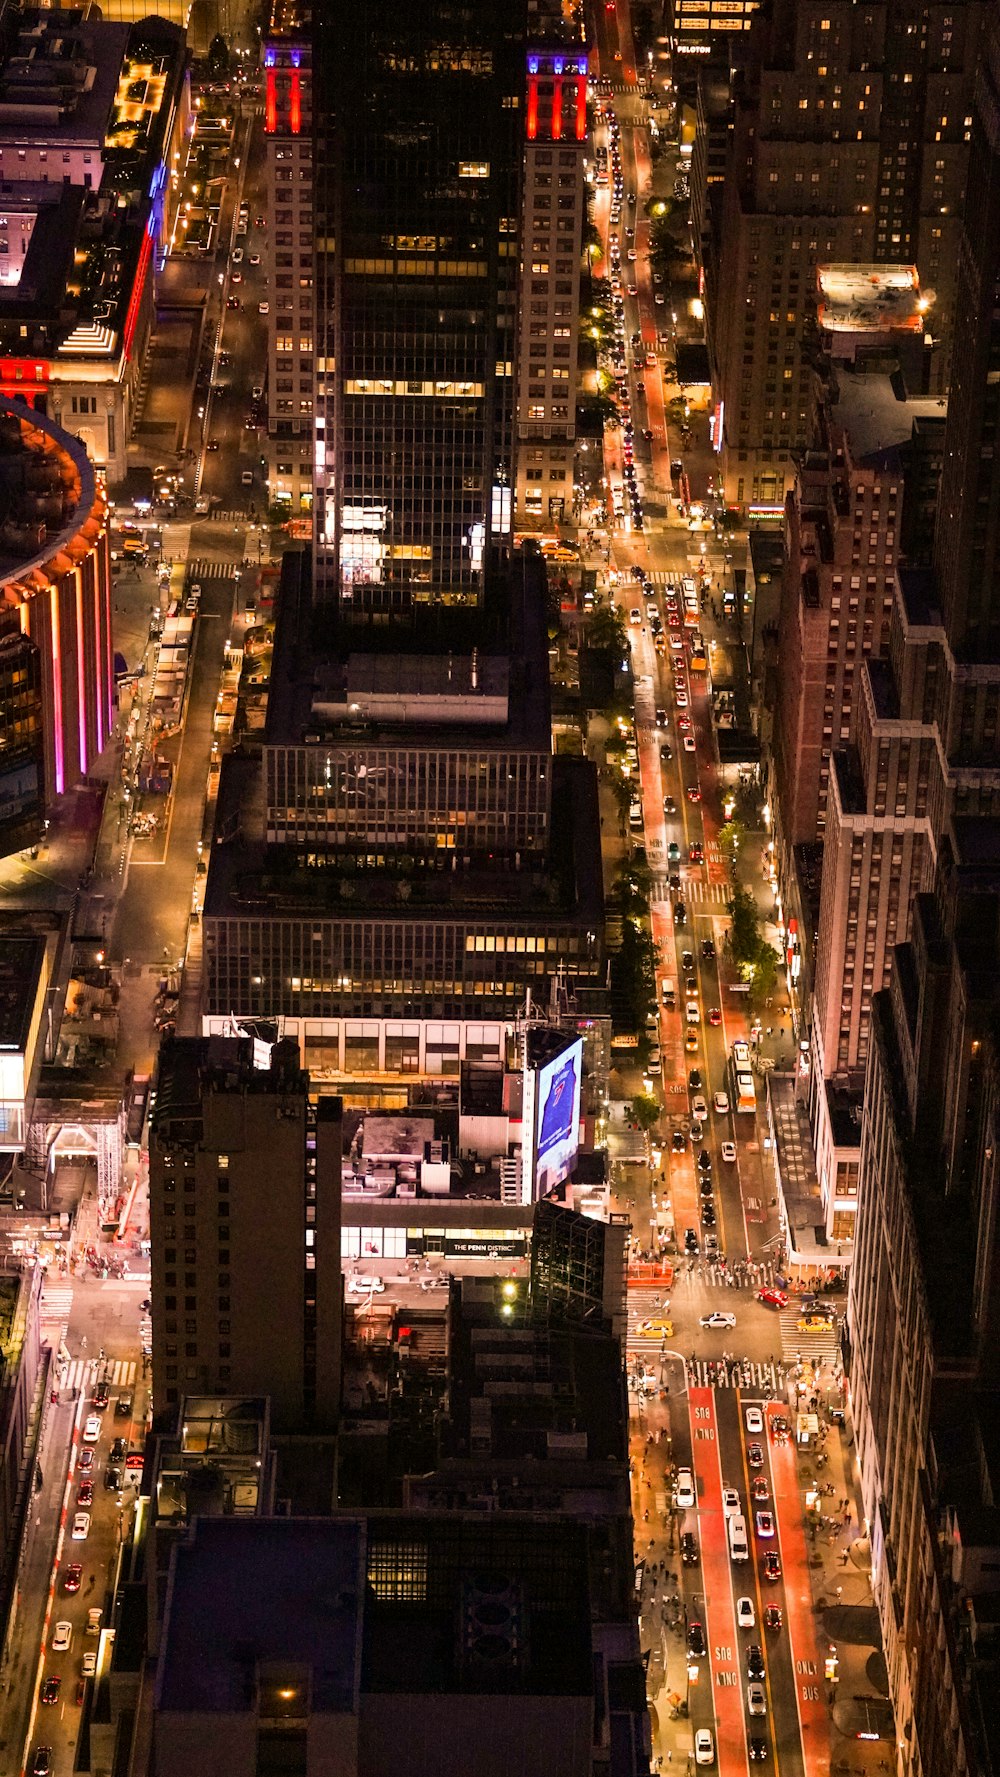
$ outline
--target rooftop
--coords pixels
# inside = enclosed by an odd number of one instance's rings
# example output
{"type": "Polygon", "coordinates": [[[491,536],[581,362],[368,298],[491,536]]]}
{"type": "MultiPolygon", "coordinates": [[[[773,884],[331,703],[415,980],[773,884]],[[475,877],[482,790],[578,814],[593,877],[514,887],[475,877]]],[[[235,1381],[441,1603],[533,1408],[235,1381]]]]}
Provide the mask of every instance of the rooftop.
{"type": "Polygon", "coordinates": [[[17,28],[0,65],[0,145],[24,140],[101,145],[112,110],[122,60],[130,32],[130,25],[105,22],[97,13],[85,19],[82,7],[56,11],[28,8],[17,17],[17,28]]]}
{"type": "Polygon", "coordinates": [[[836,396],[831,418],[846,433],[855,467],[902,466],[898,454],[901,447],[909,443],[915,423],[941,417],[942,410],[938,399],[908,397],[902,392],[899,379],[883,372],[859,373],[838,363],[835,384],[836,396]]]}
{"type": "Polygon", "coordinates": [[[152,1119],[153,1132],[164,1141],[200,1139],[203,1117],[203,1101],[208,1094],[225,1092],[261,1095],[292,1093],[304,1095],[309,1078],[299,1068],[296,1044],[279,1042],[274,1046],[270,1068],[255,1067],[253,1039],[210,1036],[197,1038],[168,1037],[161,1044],[158,1063],[156,1101],[152,1119]]]}
{"type": "Polygon", "coordinates": [[[36,999],[46,951],[46,940],[39,936],[0,936],[0,1052],[26,1052],[29,1039],[32,1013],[36,999]]]}
{"type": "Polygon", "coordinates": [[[157,1708],[163,1712],[219,1714],[244,1713],[260,1706],[261,1713],[274,1714],[266,1705],[273,1669],[298,1675],[281,1687],[295,1692],[296,1707],[278,1713],[337,1713],[355,1708],[364,1585],[364,1528],[359,1519],[246,1519],[196,1518],[187,1537],[174,1551],[168,1588],[156,1689],[157,1708]]]}
{"type": "Polygon", "coordinates": [[[94,468],[82,443],[43,414],[21,401],[0,398],[0,584],[22,583],[26,595],[35,589],[35,576],[53,558],[71,546],[82,530],[92,525],[95,538],[106,511],[94,468]]]}
{"type": "Polygon", "coordinates": [[[897,331],[924,332],[926,303],[920,296],[918,271],[912,265],[832,263],[817,266],[818,303],[818,323],[825,331],[853,333],[897,331]]]}

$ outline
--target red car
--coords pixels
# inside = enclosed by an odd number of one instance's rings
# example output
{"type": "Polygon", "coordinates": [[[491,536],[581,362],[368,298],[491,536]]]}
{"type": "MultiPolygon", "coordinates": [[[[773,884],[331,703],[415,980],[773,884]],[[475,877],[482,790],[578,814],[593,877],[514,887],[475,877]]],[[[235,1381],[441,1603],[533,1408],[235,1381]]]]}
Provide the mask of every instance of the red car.
{"type": "Polygon", "coordinates": [[[67,1565],[63,1578],[63,1588],[66,1593],[75,1593],[80,1590],[82,1575],[82,1564],[73,1562],[67,1565]]]}
{"type": "Polygon", "coordinates": [[[774,1582],[780,1579],[782,1570],[780,1557],[777,1551],[771,1550],[765,1554],[763,1563],[764,1575],[767,1580],[774,1582]]]}
{"type": "Polygon", "coordinates": [[[44,1679],[41,1689],[41,1703],[48,1705],[55,1705],[59,1699],[61,1684],[61,1676],[51,1676],[44,1679]]]}
{"type": "Polygon", "coordinates": [[[757,1295],[758,1301],[765,1305],[771,1306],[779,1310],[787,1307],[788,1299],[786,1292],[770,1288],[766,1288],[759,1291],[757,1295]]]}
{"type": "Polygon", "coordinates": [[[689,846],[689,863],[694,864],[701,864],[703,861],[703,848],[700,842],[691,842],[689,846]]]}
{"type": "Polygon", "coordinates": [[[79,1507],[88,1507],[92,1505],[93,1501],[93,1484],[89,1481],[85,1481],[80,1486],[78,1490],[77,1503],[79,1507]]]}
{"type": "Polygon", "coordinates": [[[709,1024],[712,1026],[719,1026],[721,1023],[721,1013],[720,1009],[716,1007],[711,1007],[708,1014],[709,1024]]]}
{"type": "Polygon", "coordinates": [[[764,1623],[766,1628],[770,1630],[778,1630],[782,1628],[783,1619],[781,1609],[773,1605],[768,1605],[764,1612],[764,1623]]]}
{"type": "Polygon", "coordinates": [[[77,1465],[78,1469],[82,1471],[88,1471],[93,1468],[94,1460],[94,1452],[92,1448],[84,1447],[79,1450],[77,1465]]]}
{"type": "Polygon", "coordinates": [[[688,786],[687,795],[689,800],[694,803],[698,803],[702,800],[700,788],[696,785],[688,786]]]}

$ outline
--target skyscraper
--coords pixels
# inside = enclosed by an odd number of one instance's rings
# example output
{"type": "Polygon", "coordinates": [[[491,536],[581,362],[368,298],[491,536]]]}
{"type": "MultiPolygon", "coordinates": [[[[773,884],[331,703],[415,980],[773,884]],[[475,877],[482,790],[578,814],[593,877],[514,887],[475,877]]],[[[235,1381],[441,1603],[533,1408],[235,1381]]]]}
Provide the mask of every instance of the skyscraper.
{"type": "Polygon", "coordinates": [[[459,11],[447,0],[367,0],[364,5],[317,9],[314,52],[316,107],[315,151],[316,309],[315,526],[317,590],[343,608],[403,611],[416,601],[479,603],[488,564],[509,545],[514,471],[514,368],[522,156],[521,113],[525,11],[494,0],[459,11]]]}
{"type": "Polygon", "coordinates": [[[810,443],[809,340],[817,263],[917,264],[922,288],[935,296],[928,313],[930,385],[945,388],[954,306],[954,277],[970,128],[970,102],[983,0],[926,8],[915,0],[800,5],[797,0],[777,0],[752,16],[752,69],[736,86],[733,134],[723,202],[706,249],[706,314],[727,498],[747,506],[779,503],[791,482],[792,454],[810,443]]]}
{"type": "MultiPolygon", "coordinates": [[[[995,334],[994,309],[1000,262],[1000,28],[995,15],[977,77],[967,209],[959,253],[959,298],[964,325],[956,332],[954,386],[949,402],[933,568],[898,571],[887,659],[863,663],[853,745],[832,755],[812,1028],[814,1127],[820,1152],[830,1152],[827,1081],[860,1089],[868,1052],[872,996],[886,984],[894,946],[907,939],[914,896],[932,886],[938,869],[942,835],[956,818],[1000,818],[1000,587],[997,583],[999,478],[993,459],[1000,353],[995,334]]],[[[821,1179],[823,1190],[837,1190],[833,1164],[821,1179]]]]}

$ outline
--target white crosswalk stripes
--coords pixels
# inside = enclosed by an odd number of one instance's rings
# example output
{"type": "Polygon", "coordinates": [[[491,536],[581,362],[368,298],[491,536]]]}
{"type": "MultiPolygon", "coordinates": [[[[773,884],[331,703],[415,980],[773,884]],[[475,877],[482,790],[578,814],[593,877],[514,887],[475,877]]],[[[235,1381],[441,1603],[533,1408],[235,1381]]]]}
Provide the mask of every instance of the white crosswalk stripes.
{"type": "Polygon", "coordinates": [[[187,576],[189,582],[221,578],[233,578],[236,570],[242,568],[242,561],[222,561],[203,559],[190,559],[187,564],[187,576]]]}
{"type": "Polygon", "coordinates": [[[73,1283],[51,1283],[45,1282],[40,1308],[41,1318],[47,1322],[67,1322],[71,1312],[74,1294],[73,1283]]]}
{"type": "Polygon", "coordinates": [[[745,1364],[734,1361],[728,1364],[720,1361],[700,1358],[693,1363],[688,1358],[685,1365],[689,1387],[737,1387],[752,1393],[779,1393],[783,1391],[783,1379],[775,1362],[764,1363],[752,1361],[745,1364]]]}
{"type": "Polygon", "coordinates": [[[99,1379],[103,1378],[111,1389],[133,1387],[136,1379],[137,1365],[134,1360],[118,1360],[102,1366],[96,1359],[78,1358],[71,1361],[65,1373],[61,1386],[66,1389],[91,1391],[99,1379]]]}

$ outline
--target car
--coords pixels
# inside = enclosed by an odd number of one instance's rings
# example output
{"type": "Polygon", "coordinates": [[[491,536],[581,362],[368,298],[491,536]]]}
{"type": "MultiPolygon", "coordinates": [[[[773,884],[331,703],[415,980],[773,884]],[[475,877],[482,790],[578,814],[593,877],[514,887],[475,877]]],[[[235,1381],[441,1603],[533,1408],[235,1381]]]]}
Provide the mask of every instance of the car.
{"type": "Polygon", "coordinates": [[[89,1534],[90,1526],[90,1513],[81,1511],[74,1514],[72,1522],[71,1536],[73,1540],[86,1540],[89,1534]]]}
{"type": "Polygon", "coordinates": [[[701,793],[700,788],[696,785],[692,785],[687,787],[687,795],[689,800],[694,803],[700,803],[701,799],[701,793]]]}
{"type": "Polygon", "coordinates": [[[638,1323],[636,1327],[636,1336],[643,1338],[656,1339],[672,1338],[674,1329],[672,1321],[662,1319],[647,1319],[638,1323]]]}
{"type": "MultiPolygon", "coordinates": [[[[692,1116],[705,1123],[708,1116],[707,1104],[702,1093],[696,1093],[692,1100],[692,1116]]],[[[699,1155],[699,1166],[702,1171],[711,1171],[711,1158],[706,1148],[699,1155]]]]}
{"type": "Polygon", "coordinates": [[[94,1451],[90,1448],[85,1447],[80,1450],[77,1463],[77,1468],[84,1472],[90,1471],[93,1467],[94,1461],[94,1451]]]}
{"type": "MultiPolygon", "coordinates": [[[[695,842],[689,843],[689,863],[694,864],[701,864],[703,861],[703,848],[700,842],[695,842]]],[[[704,955],[704,944],[701,951],[704,955]]]]}
{"type": "Polygon", "coordinates": [[[698,1037],[693,1031],[689,1031],[685,1038],[684,1045],[685,1052],[690,1053],[697,1053],[699,1048],[699,1041],[698,1037]]]}
{"type": "Polygon", "coordinates": [[[662,729],[667,727],[668,719],[666,710],[662,708],[656,708],[655,713],[655,723],[657,728],[662,729]]]}
{"type": "Polygon", "coordinates": [[[740,1516],[742,1512],[741,1500],[738,1490],[734,1488],[722,1487],[722,1500],[724,1515],[727,1519],[733,1516],[740,1516]]]}
{"type": "Polygon", "coordinates": [[[762,1446],[757,1442],[751,1442],[747,1448],[747,1458],[749,1467],[755,1469],[759,1469],[763,1468],[764,1460],[762,1446]]]}
{"type": "Polygon", "coordinates": [[[681,732],[691,732],[691,718],[683,713],[677,720],[677,726],[681,732]]]}
{"type": "Polygon", "coordinates": [[[768,1510],[758,1510],[755,1515],[756,1532],[759,1538],[764,1539],[772,1538],[775,1532],[774,1515],[768,1510]]]}
{"type": "Polygon", "coordinates": [[[55,1625],[52,1638],[51,1647],[53,1653],[60,1653],[68,1650],[72,1640],[72,1624],[67,1620],[59,1620],[55,1625]]]}
{"type": "Polygon", "coordinates": [[[711,1175],[702,1173],[699,1177],[699,1189],[701,1198],[711,1198],[714,1194],[714,1184],[711,1175]]]}
{"type": "MultiPolygon", "coordinates": [[[[133,1395],[127,1391],[117,1397],[114,1410],[117,1417],[130,1418],[132,1414],[133,1404],[133,1395]]],[[[192,585],[189,592],[192,597],[200,597],[201,587],[192,585]]]]}
{"type": "Polygon", "coordinates": [[[679,901],[674,904],[673,912],[675,925],[682,928],[686,925],[687,919],[687,912],[686,905],[683,901],[679,901]]]}
{"type": "Polygon", "coordinates": [[[769,1484],[767,1478],[762,1475],[756,1475],[751,1482],[751,1490],[753,1499],[757,1502],[767,1502],[770,1497],[769,1484]]]}
{"type": "Polygon", "coordinates": [[[763,1410],[758,1406],[749,1405],[745,1409],[744,1419],[747,1432],[755,1435],[763,1432],[764,1428],[763,1410]]]}
{"type": "Polygon", "coordinates": [[[750,1762],[765,1762],[768,1756],[768,1743],[764,1738],[758,1735],[749,1735],[748,1740],[748,1757],[750,1762]]]}
{"type": "Polygon", "coordinates": [[[734,1163],[736,1159],[736,1148],[734,1143],[730,1140],[724,1140],[721,1145],[721,1157],[724,1162],[730,1164],[734,1163]]]}
{"type": "Polygon", "coordinates": [[[48,1746],[39,1744],[35,1749],[31,1767],[31,1777],[48,1777],[52,1769],[51,1762],[51,1750],[48,1746]]]}
{"type": "Polygon", "coordinates": [[[688,999],[686,1003],[685,1008],[685,1019],[688,1024],[698,1024],[700,1021],[700,1013],[697,1001],[688,999]]]}
{"type": "Polygon", "coordinates": [[[703,1138],[703,1125],[699,1119],[694,1118],[691,1123],[689,1129],[689,1133],[692,1146],[698,1146],[703,1138]]]}
{"type": "Polygon", "coordinates": [[[689,1070],[688,1082],[689,1090],[694,1093],[702,1091],[703,1085],[703,1079],[699,1068],[696,1067],[689,1070]]]}
{"type": "Polygon", "coordinates": [[[123,1437],[119,1436],[114,1439],[112,1445],[110,1453],[110,1459],[111,1463],[120,1463],[124,1461],[128,1452],[127,1440],[123,1437]]]}
{"type": "Polygon", "coordinates": [[[710,1200],[706,1200],[700,1205],[701,1213],[701,1218],[703,1229],[707,1230],[715,1228],[717,1220],[714,1205],[710,1200]]]}
{"type": "Polygon", "coordinates": [[[697,1502],[696,1486],[691,1468],[681,1467],[677,1471],[675,1486],[675,1499],[677,1507],[682,1510],[694,1508],[697,1502]]]}
{"type": "Polygon", "coordinates": [[[100,1440],[101,1430],[101,1420],[96,1414],[92,1414],[87,1417],[84,1425],[83,1438],[86,1443],[95,1443],[100,1440]]]}
{"type": "Polygon", "coordinates": [[[763,1619],[765,1627],[771,1631],[780,1631],[783,1625],[783,1616],[780,1607],[774,1605],[770,1605],[765,1608],[763,1619]]]}
{"type": "Polygon", "coordinates": [[[237,265],[243,262],[244,254],[244,249],[237,247],[231,255],[231,263],[237,265]]]}
{"type": "Polygon", "coordinates": [[[84,1679],[96,1677],[97,1661],[97,1654],[95,1650],[91,1650],[83,1654],[81,1665],[81,1672],[84,1679]]]}
{"type": "MultiPolygon", "coordinates": [[[[693,953],[689,950],[682,951],[682,967],[685,973],[693,975],[695,972],[695,959],[693,953]]],[[[694,991],[693,983],[689,988],[689,991],[694,991]]]]}
{"type": "Polygon", "coordinates": [[[686,689],[678,685],[675,689],[675,701],[678,708],[687,708],[688,700],[686,689]]]}
{"type": "Polygon", "coordinates": [[[679,844],[672,840],[668,842],[667,854],[669,863],[679,862],[679,844]]]}
{"type": "Polygon", "coordinates": [[[683,1532],[680,1543],[682,1564],[686,1566],[693,1566],[698,1564],[699,1558],[699,1551],[697,1539],[692,1532],[683,1532]]]}
{"type": "MultiPolygon", "coordinates": [[[[773,1440],[777,1445],[783,1445],[787,1443],[791,1434],[790,1423],[784,1415],[773,1415],[769,1421],[770,1428],[773,1440]]],[[[834,1413],[831,1411],[831,1420],[834,1420],[834,1413]]]]}
{"type": "Polygon", "coordinates": [[[103,1484],[106,1491],[120,1491],[122,1483],[122,1473],[120,1468],[110,1466],[105,1470],[103,1484]]]}
{"type": "Polygon", "coordinates": [[[63,1590],[68,1594],[77,1593],[80,1589],[82,1577],[82,1564],[74,1562],[67,1565],[63,1574],[63,1590]]]}
{"type": "Polygon", "coordinates": [[[642,613],[640,607],[631,607],[629,614],[629,621],[632,626],[640,626],[642,622],[642,613]]]}
{"type": "Polygon", "coordinates": [[[736,1328],[736,1318],[734,1314],[722,1311],[714,1311],[701,1318],[699,1323],[702,1328],[714,1330],[722,1330],[736,1328]]]}
{"type": "Polygon", "coordinates": [[[728,1097],[727,1093],[723,1091],[716,1091],[713,1096],[713,1103],[716,1113],[720,1115],[727,1115],[730,1109],[728,1097]]]}
{"type": "Polygon", "coordinates": [[[88,1480],[83,1482],[78,1489],[77,1504],[82,1507],[91,1505],[93,1501],[93,1487],[92,1482],[88,1480]]]}
{"type": "Polygon", "coordinates": [[[757,1292],[757,1301],[765,1305],[781,1310],[788,1306],[788,1296],[783,1290],[771,1288],[764,1288],[757,1292]]]}
{"type": "Polygon", "coordinates": [[[110,1399],[110,1390],[106,1381],[100,1381],[97,1386],[94,1393],[93,1402],[96,1411],[104,1411],[108,1406],[110,1399]]]}
{"type": "Polygon", "coordinates": [[[346,1289],[348,1293],[356,1294],[385,1293],[385,1281],[378,1275],[353,1274],[348,1278],[346,1289]]]}
{"type": "Polygon", "coordinates": [[[261,262],[261,258],[259,253],[254,252],[249,255],[248,262],[250,266],[255,267],[259,266],[261,262]]]}
{"type": "Polygon", "coordinates": [[[718,1259],[719,1255],[719,1245],[717,1236],[713,1233],[706,1233],[704,1240],[704,1253],[706,1258],[711,1261],[718,1259]]]}
{"type": "Polygon", "coordinates": [[[752,1599],[746,1596],[741,1596],[736,1599],[736,1617],[738,1629],[752,1630],[756,1625],[755,1605],[752,1599]]]}
{"type": "Polygon", "coordinates": [[[706,1727],[696,1729],[694,1740],[695,1766],[712,1766],[715,1762],[715,1752],[713,1735],[710,1729],[706,1727]]]}
{"type": "Polygon", "coordinates": [[[699,1621],[693,1619],[688,1625],[687,1644],[689,1656],[696,1658],[704,1658],[706,1651],[706,1646],[703,1628],[699,1621]]]}
{"type": "Polygon", "coordinates": [[[780,1579],[782,1571],[780,1556],[776,1550],[769,1550],[765,1555],[763,1564],[765,1577],[768,1581],[775,1582],[780,1579]]]}
{"type": "Polygon", "coordinates": [[[685,1152],[687,1147],[687,1139],[682,1129],[674,1129],[672,1137],[672,1150],[676,1153],[685,1152]]]}
{"type": "Polygon", "coordinates": [[[103,1611],[101,1607],[95,1606],[88,1610],[86,1630],[87,1635],[95,1635],[100,1633],[102,1623],[103,1611]]]}
{"type": "Polygon", "coordinates": [[[813,1312],[808,1314],[800,1315],[797,1322],[798,1330],[803,1331],[833,1330],[834,1318],[831,1314],[813,1312]]]}
{"type": "Polygon", "coordinates": [[[765,1677],[765,1664],[762,1650],[759,1644],[754,1643],[749,1645],[746,1650],[747,1676],[748,1681],[763,1681],[765,1677]]]}
{"type": "Polygon", "coordinates": [[[671,635],[670,640],[670,649],[675,651],[683,649],[683,638],[679,635],[671,635]]]}
{"type": "MultiPolygon", "coordinates": [[[[696,743],[694,738],[691,734],[687,734],[682,737],[682,745],[685,752],[692,754],[696,752],[696,743]]],[[[678,696],[678,703],[682,700],[678,696]]]]}
{"type": "Polygon", "coordinates": [[[40,1695],[41,1703],[47,1705],[53,1705],[58,1702],[61,1688],[61,1675],[52,1675],[43,1679],[40,1695]]]}
{"type": "Polygon", "coordinates": [[[709,1024],[714,1027],[721,1025],[722,1017],[720,1008],[714,1006],[709,1009],[708,1016],[709,1024]]]}
{"type": "Polygon", "coordinates": [[[749,1683],[747,1687],[747,1695],[748,1711],[751,1716],[764,1716],[767,1712],[766,1694],[764,1686],[758,1679],[749,1683]]]}
{"type": "Polygon", "coordinates": [[[243,279],[243,275],[241,271],[237,270],[230,273],[230,280],[232,284],[238,285],[242,284],[243,279]]]}
{"type": "Polygon", "coordinates": [[[269,315],[269,303],[267,300],[263,300],[258,303],[258,311],[260,315],[265,316],[269,315]]]}
{"type": "Polygon", "coordinates": [[[231,295],[227,298],[226,304],[227,310],[236,310],[240,309],[241,305],[240,299],[235,296],[231,295]]]}

